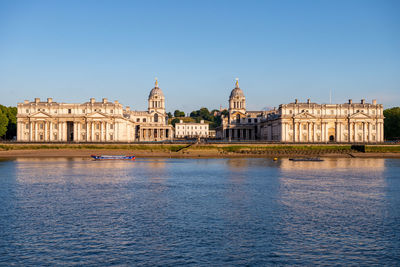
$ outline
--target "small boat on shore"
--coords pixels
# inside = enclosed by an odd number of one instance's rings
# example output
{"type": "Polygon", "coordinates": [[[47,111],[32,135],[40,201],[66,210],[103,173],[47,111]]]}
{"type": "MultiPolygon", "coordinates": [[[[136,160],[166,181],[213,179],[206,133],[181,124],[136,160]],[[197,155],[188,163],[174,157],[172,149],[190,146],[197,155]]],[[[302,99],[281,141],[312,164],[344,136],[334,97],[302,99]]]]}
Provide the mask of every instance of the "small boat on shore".
{"type": "Polygon", "coordinates": [[[132,156],[120,155],[91,155],[91,157],[95,160],[135,160],[135,156],[131,155],[132,156]]]}
{"type": "Polygon", "coordinates": [[[313,161],[321,162],[319,161],[324,161],[323,159],[319,158],[289,158],[290,161],[312,161],[315,162],[313,161]]]}

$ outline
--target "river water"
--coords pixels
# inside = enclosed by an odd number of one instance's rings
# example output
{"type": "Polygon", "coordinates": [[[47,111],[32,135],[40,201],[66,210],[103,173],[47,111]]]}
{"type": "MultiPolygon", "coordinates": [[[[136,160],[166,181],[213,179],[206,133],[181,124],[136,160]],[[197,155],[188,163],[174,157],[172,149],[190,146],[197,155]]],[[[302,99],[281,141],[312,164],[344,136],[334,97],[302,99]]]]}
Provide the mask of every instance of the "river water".
{"type": "Polygon", "coordinates": [[[269,159],[141,159],[134,161],[94,161],[83,158],[34,159],[19,158],[0,161],[0,265],[30,266],[35,265],[99,265],[172,266],[183,265],[206,266],[327,265],[377,265],[400,266],[400,159],[327,159],[323,162],[292,162],[282,158],[276,162],[269,159]]]}

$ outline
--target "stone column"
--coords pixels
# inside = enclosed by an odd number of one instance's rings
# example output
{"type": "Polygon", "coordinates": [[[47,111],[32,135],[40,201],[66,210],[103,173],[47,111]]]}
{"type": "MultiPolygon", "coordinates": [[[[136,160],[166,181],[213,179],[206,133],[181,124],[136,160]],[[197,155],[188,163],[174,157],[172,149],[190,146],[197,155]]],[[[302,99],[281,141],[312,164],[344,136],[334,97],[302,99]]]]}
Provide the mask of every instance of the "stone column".
{"type": "Polygon", "coordinates": [[[105,126],[104,129],[105,127],[105,136],[104,141],[107,142],[108,140],[108,130],[109,124],[106,122],[104,122],[105,126]]]}
{"type": "Polygon", "coordinates": [[[363,133],[362,134],[362,141],[365,142],[366,140],[366,131],[365,122],[362,122],[363,133]]]}
{"type": "Polygon", "coordinates": [[[50,120],[49,125],[49,141],[53,141],[53,124],[50,120]]]}
{"type": "Polygon", "coordinates": [[[371,124],[369,121],[367,125],[368,131],[368,142],[371,142],[372,140],[372,130],[371,127],[372,129],[371,124]]]}
{"type": "Polygon", "coordinates": [[[307,136],[307,142],[311,142],[312,141],[311,136],[311,131],[310,122],[308,122],[307,125],[308,129],[307,136]]]}
{"type": "Polygon", "coordinates": [[[76,122],[77,127],[76,128],[77,131],[76,132],[74,135],[74,138],[76,134],[76,141],[79,142],[81,141],[81,137],[80,132],[81,124],[80,122],[76,122]]]}
{"type": "Polygon", "coordinates": [[[293,140],[291,141],[296,142],[296,137],[297,133],[296,126],[296,122],[293,121],[293,140]]]}
{"type": "Polygon", "coordinates": [[[99,141],[102,142],[104,138],[104,122],[100,122],[100,137],[99,141]]]}
{"type": "Polygon", "coordinates": [[[29,135],[29,141],[32,142],[33,140],[33,122],[31,121],[28,123],[30,124],[29,128],[30,126],[29,135]]]}
{"type": "Polygon", "coordinates": [[[352,128],[352,123],[350,122],[348,122],[348,142],[352,142],[352,137],[353,133],[352,128]]]}
{"type": "Polygon", "coordinates": [[[316,124],[317,123],[313,122],[313,142],[317,142],[316,131],[316,124]]]}
{"type": "Polygon", "coordinates": [[[91,126],[90,137],[90,141],[93,142],[95,141],[94,134],[94,122],[92,121],[90,122],[91,126]]]}
{"type": "Polygon", "coordinates": [[[48,131],[47,133],[48,128],[47,124],[48,124],[46,120],[44,123],[44,134],[43,138],[44,136],[44,141],[50,141],[46,139],[49,137],[48,136],[48,131]]]}
{"type": "Polygon", "coordinates": [[[38,122],[35,122],[35,140],[37,143],[38,140],[38,136],[37,138],[38,134],[38,122]]]}

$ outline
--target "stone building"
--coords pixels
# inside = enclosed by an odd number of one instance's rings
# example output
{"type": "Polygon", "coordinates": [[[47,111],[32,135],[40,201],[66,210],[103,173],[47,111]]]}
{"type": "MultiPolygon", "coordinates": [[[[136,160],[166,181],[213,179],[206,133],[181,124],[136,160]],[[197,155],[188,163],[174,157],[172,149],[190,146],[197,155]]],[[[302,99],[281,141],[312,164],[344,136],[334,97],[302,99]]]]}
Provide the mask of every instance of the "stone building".
{"type": "Polygon", "coordinates": [[[200,123],[190,122],[184,123],[181,119],[180,122],[175,124],[175,137],[178,138],[199,138],[197,137],[204,138],[208,138],[209,136],[209,124],[204,122],[204,120],[201,120],[200,123]]]}
{"type": "Polygon", "coordinates": [[[268,112],[264,111],[246,111],[246,100],[242,89],[240,89],[238,79],[236,79],[235,88],[231,92],[229,99],[228,115],[222,118],[221,126],[216,129],[216,137],[220,139],[227,140],[259,140],[261,136],[260,135],[260,124],[261,120],[265,117],[268,112]]]}
{"type": "Polygon", "coordinates": [[[383,115],[383,106],[374,100],[370,103],[366,103],[364,99],[359,103],[353,103],[352,100],[344,104],[321,104],[313,103],[309,100],[305,103],[300,103],[296,100],[294,103],[286,104],[281,104],[277,110],[261,111],[247,111],[244,93],[239,87],[238,80],[236,80],[236,86],[231,92],[229,99],[229,103],[228,116],[224,117],[221,126],[217,128],[217,138],[229,141],[258,140],[297,143],[297,142],[316,143],[336,142],[343,143],[351,143],[356,142],[371,143],[384,142],[383,127],[384,118],[383,115]]]}
{"type": "Polygon", "coordinates": [[[366,103],[364,99],[358,103],[354,103],[350,100],[344,104],[321,104],[313,103],[309,100],[305,103],[300,103],[296,99],[294,103],[280,105],[277,111],[269,114],[261,123],[261,135],[263,140],[271,141],[290,142],[352,142],[372,143],[384,141],[383,128],[384,117],[383,116],[383,106],[374,100],[370,103],[366,103]]]}
{"type": "Polygon", "coordinates": [[[36,97],[33,103],[26,100],[22,103],[18,103],[17,126],[17,140],[23,142],[126,142],[149,141],[159,141],[173,139],[173,130],[172,126],[167,124],[165,108],[165,99],[156,79],[155,86],[151,91],[148,98],[148,111],[131,111],[129,107],[124,108],[118,101],[110,102],[105,98],[100,102],[96,102],[94,98],[87,102],[80,104],[63,103],[53,102],[53,98],[48,98],[47,101],[42,101],[36,97]]]}

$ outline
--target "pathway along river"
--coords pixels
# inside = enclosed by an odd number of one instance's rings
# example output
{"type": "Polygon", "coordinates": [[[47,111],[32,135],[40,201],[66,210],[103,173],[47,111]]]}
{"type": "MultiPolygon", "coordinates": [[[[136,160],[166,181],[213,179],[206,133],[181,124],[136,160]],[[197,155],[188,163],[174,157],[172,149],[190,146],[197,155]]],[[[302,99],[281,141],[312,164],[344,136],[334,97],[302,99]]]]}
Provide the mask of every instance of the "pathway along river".
{"type": "Polygon", "coordinates": [[[197,266],[270,265],[381,265],[400,266],[400,159],[327,159],[323,162],[290,162],[287,158],[274,162],[270,159],[140,159],[135,162],[125,161],[103,162],[80,158],[36,159],[19,158],[0,161],[0,265],[107,265],[175,266],[181,264],[197,266]]]}

